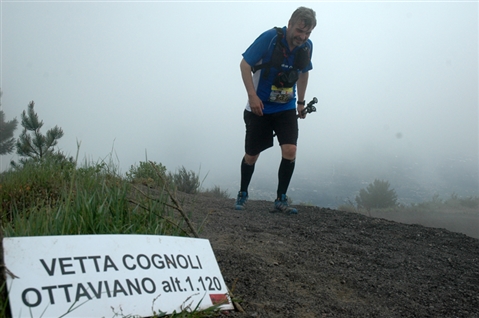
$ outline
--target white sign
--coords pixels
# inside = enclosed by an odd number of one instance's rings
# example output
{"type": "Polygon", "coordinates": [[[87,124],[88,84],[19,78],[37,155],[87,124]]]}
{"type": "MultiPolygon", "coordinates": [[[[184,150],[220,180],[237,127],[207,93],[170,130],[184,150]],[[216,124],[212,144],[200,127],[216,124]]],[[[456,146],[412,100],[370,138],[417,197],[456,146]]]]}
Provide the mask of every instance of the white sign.
{"type": "Polygon", "coordinates": [[[123,316],[153,316],[153,314],[179,312],[186,308],[202,310],[221,303],[221,310],[233,309],[232,303],[209,241],[205,239],[198,239],[182,237],[137,235],[79,235],[70,236],[11,237],[3,239],[5,265],[15,278],[7,274],[7,280],[12,317],[112,317],[116,315],[123,316]]]}

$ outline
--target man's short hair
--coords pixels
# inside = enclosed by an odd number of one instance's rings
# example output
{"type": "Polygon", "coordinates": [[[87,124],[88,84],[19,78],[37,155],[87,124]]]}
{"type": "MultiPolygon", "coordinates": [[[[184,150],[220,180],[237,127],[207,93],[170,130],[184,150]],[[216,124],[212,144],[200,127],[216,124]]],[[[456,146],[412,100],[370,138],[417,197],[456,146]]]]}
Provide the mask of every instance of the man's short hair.
{"type": "Polygon", "coordinates": [[[291,17],[289,22],[293,25],[300,21],[303,21],[306,28],[310,28],[313,29],[316,25],[317,21],[316,20],[316,16],[315,11],[309,8],[303,7],[298,7],[293,13],[291,17]]]}

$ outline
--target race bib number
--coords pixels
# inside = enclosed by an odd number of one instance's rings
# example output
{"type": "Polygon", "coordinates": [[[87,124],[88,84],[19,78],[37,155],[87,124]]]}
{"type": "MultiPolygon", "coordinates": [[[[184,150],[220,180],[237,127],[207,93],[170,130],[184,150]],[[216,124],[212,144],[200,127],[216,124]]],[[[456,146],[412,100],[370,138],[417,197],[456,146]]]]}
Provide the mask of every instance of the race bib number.
{"type": "Polygon", "coordinates": [[[286,87],[279,88],[274,85],[273,85],[271,89],[271,91],[269,99],[270,102],[281,103],[288,103],[292,98],[293,100],[293,87],[285,88],[286,87]]]}

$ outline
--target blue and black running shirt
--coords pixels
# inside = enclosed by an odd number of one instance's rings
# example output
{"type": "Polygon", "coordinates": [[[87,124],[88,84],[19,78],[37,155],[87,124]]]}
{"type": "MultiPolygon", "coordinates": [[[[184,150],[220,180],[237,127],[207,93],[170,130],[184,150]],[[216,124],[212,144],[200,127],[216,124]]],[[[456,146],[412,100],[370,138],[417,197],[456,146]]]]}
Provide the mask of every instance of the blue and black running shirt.
{"type": "MultiPolygon", "coordinates": [[[[295,54],[297,51],[305,46],[309,46],[309,49],[312,55],[312,42],[308,39],[302,46],[294,48],[291,53],[284,35],[282,41],[287,51],[288,58],[284,60],[281,69],[271,66],[271,68],[264,68],[258,71],[253,74],[253,82],[258,96],[262,101],[264,106],[263,113],[269,114],[296,108],[296,83],[293,87],[287,88],[277,88],[273,83],[278,73],[292,69],[294,64],[295,54]],[[268,72],[266,77],[263,76],[264,72],[268,72]]],[[[266,31],[259,36],[242,55],[245,61],[252,66],[269,62],[272,57],[278,35],[276,29],[273,28],[266,31]]],[[[303,73],[312,69],[312,62],[299,72],[303,73]]],[[[251,111],[249,103],[246,104],[246,110],[251,111]]],[[[286,35],[286,27],[283,27],[283,34],[286,35]]]]}

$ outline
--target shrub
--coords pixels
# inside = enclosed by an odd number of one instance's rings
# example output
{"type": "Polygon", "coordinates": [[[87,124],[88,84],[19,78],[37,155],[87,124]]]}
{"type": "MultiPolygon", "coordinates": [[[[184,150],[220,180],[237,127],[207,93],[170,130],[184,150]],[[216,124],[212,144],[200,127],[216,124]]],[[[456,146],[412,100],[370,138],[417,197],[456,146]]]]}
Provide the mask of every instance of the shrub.
{"type": "Polygon", "coordinates": [[[397,205],[397,196],[394,189],[389,189],[390,185],[388,181],[384,181],[375,179],[373,183],[369,184],[366,189],[361,189],[358,196],[355,198],[358,208],[364,208],[368,210],[375,208],[387,208],[392,207],[397,205]]]}
{"type": "Polygon", "coordinates": [[[11,211],[29,209],[38,206],[46,206],[53,207],[62,197],[63,189],[68,186],[75,169],[74,163],[66,160],[59,160],[53,156],[47,156],[39,160],[31,159],[25,161],[23,165],[16,166],[15,169],[5,172],[1,175],[0,196],[0,205],[1,219],[11,221],[13,216],[11,211]]]}
{"type": "Polygon", "coordinates": [[[350,212],[357,212],[356,207],[354,205],[350,204],[342,204],[337,207],[337,210],[341,211],[350,212]]]}
{"type": "Polygon", "coordinates": [[[170,174],[169,177],[172,181],[176,187],[178,191],[185,192],[185,193],[194,194],[198,192],[200,185],[199,176],[193,171],[187,171],[183,165],[175,174],[170,174]]]}
{"type": "Polygon", "coordinates": [[[127,180],[134,183],[142,183],[151,186],[155,185],[160,186],[164,186],[166,179],[167,181],[166,172],[166,167],[160,163],[152,162],[141,162],[140,160],[139,166],[135,165],[131,165],[129,172],[126,173],[127,180]]]}

